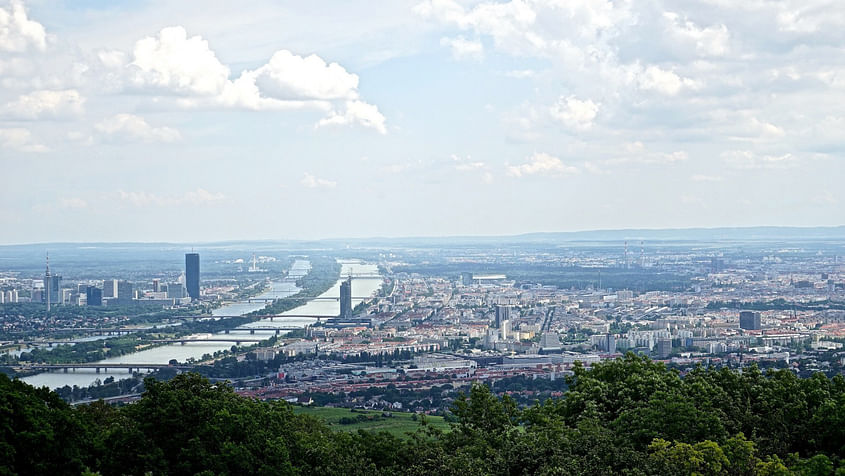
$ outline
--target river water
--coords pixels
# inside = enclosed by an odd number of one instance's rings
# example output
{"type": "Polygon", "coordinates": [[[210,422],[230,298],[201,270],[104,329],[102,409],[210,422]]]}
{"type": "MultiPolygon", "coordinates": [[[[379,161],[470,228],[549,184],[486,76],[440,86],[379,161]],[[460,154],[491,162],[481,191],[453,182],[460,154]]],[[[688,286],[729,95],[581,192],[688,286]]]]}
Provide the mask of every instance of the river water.
{"type": "MultiPolygon", "coordinates": [[[[122,356],[98,361],[104,363],[149,364],[167,364],[172,358],[182,362],[190,358],[199,360],[205,354],[212,354],[216,351],[229,349],[235,343],[189,342],[184,345],[178,344],[167,345],[122,356]]],[[[94,369],[81,369],[66,373],[62,371],[46,372],[21,379],[34,386],[47,386],[54,389],[67,385],[83,387],[93,384],[97,380],[113,376],[118,379],[129,375],[127,370],[114,370],[97,374],[94,369]]],[[[233,339],[238,337],[267,339],[274,335],[276,331],[256,331],[250,332],[250,328],[263,327],[304,327],[315,322],[316,318],[290,317],[277,317],[272,320],[266,319],[249,323],[232,330],[227,334],[222,332],[214,335],[233,339]]],[[[299,259],[293,264],[288,276],[285,280],[271,282],[270,288],[259,296],[277,299],[293,295],[299,291],[295,284],[296,278],[307,273],[311,263],[299,259]]],[[[339,300],[317,299],[281,314],[283,315],[309,315],[335,317],[339,314],[339,300]]],[[[352,285],[352,297],[372,296],[381,286],[382,278],[362,278],[353,278],[352,285]]],[[[239,302],[222,306],[214,311],[213,315],[242,315],[267,306],[262,302],[239,302]]],[[[377,266],[356,261],[340,261],[342,267],[341,276],[361,274],[374,275],[378,273],[377,266]]],[[[319,296],[319,298],[339,298],[341,278],[331,288],[319,296]]],[[[362,300],[353,299],[353,307],[362,300]]]]}

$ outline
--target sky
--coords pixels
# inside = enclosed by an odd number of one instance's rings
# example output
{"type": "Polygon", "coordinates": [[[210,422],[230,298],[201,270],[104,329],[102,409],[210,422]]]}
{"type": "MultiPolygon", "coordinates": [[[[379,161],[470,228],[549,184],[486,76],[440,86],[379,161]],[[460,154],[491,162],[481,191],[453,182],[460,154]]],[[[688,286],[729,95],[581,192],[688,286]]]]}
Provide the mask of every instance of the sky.
{"type": "Polygon", "coordinates": [[[200,242],[243,239],[304,239],[383,236],[501,235],[548,231],[739,226],[821,226],[845,224],[845,141],[845,3],[835,0],[645,0],[635,1],[563,0],[213,1],[0,0],[0,243],[79,241],[161,241],[200,242]]]}

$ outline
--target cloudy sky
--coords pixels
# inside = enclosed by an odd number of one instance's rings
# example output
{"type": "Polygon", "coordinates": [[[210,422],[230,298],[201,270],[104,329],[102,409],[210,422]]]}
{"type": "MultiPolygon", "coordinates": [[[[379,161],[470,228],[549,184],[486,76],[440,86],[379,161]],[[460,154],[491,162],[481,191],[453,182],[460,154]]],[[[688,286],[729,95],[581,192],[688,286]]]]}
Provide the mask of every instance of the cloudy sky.
{"type": "Polygon", "coordinates": [[[0,243],[55,241],[200,241],[246,239],[494,234],[595,229],[767,225],[837,225],[845,223],[845,3],[835,0],[626,0],[411,0],[311,2],[107,1],[0,1],[0,243]]]}

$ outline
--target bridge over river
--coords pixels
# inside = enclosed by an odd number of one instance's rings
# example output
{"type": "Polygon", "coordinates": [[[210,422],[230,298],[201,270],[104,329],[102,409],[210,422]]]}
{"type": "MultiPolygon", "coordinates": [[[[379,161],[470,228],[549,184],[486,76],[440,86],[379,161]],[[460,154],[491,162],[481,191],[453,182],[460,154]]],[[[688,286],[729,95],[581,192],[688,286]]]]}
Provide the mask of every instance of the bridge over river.
{"type": "Polygon", "coordinates": [[[131,374],[135,370],[140,371],[141,369],[148,370],[158,370],[170,368],[182,371],[192,370],[196,366],[184,364],[175,365],[165,364],[141,363],[108,363],[101,362],[97,363],[89,363],[81,364],[77,363],[59,364],[43,364],[35,363],[12,367],[17,371],[48,371],[62,370],[66,373],[71,370],[74,371],[78,369],[94,369],[98,374],[102,371],[127,369],[131,374]]]}

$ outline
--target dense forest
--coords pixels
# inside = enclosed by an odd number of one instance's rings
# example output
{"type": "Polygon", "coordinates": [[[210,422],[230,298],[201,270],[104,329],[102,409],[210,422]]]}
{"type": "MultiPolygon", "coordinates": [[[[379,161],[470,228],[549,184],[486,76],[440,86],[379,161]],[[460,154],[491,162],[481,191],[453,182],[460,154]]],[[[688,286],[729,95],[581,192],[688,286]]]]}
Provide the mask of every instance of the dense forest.
{"type": "Polygon", "coordinates": [[[629,354],[623,358],[599,364],[588,370],[577,367],[564,397],[522,408],[507,396],[499,398],[486,387],[478,384],[454,403],[451,431],[440,431],[421,422],[419,430],[402,439],[386,433],[334,431],[314,417],[295,414],[286,402],[261,402],[238,396],[228,385],[213,384],[196,374],[183,374],[165,383],[148,379],[141,400],[119,408],[100,403],[70,407],[54,392],[0,377],[0,474],[148,474],[479,474],[777,475],[845,475],[845,380],[840,375],[830,379],[820,374],[803,380],[787,370],[761,372],[753,366],[742,371],[698,368],[684,375],[646,358],[629,354]]]}

